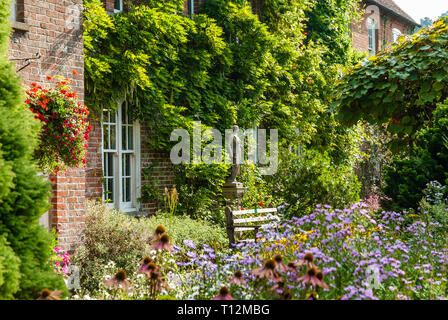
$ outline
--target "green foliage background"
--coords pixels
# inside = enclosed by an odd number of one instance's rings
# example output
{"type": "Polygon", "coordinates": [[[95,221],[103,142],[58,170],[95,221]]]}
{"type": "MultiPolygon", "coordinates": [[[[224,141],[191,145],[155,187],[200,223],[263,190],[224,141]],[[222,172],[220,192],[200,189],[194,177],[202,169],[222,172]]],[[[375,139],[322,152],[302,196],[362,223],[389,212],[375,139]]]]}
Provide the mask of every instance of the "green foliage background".
{"type": "Polygon", "coordinates": [[[386,185],[384,189],[385,194],[392,200],[386,202],[385,204],[393,209],[406,208],[412,208],[416,209],[420,201],[424,196],[424,191],[428,182],[437,181],[443,185],[448,186],[448,99],[444,103],[440,103],[436,108],[433,115],[433,125],[418,131],[416,140],[409,154],[394,157],[392,164],[386,168],[385,175],[385,179],[386,185]]]}
{"type": "Polygon", "coordinates": [[[339,106],[339,117],[342,122],[349,125],[354,124],[359,120],[365,120],[371,123],[386,127],[393,137],[391,147],[395,150],[403,149],[406,141],[408,146],[416,139],[418,131],[422,128],[431,126],[433,112],[437,103],[445,100],[448,96],[448,66],[448,17],[443,17],[431,26],[409,37],[403,37],[389,48],[372,57],[367,61],[360,63],[347,74],[340,82],[338,86],[336,101],[339,106]]]}
{"type": "MultiPolygon", "coordinates": [[[[248,1],[208,0],[201,8],[201,14],[190,16],[183,15],[178,1],[166,1],[163,5],[153,1],[140,1],[137,6],[129,5],[129,11],[111,16],[107,15],[99,0],[86,0],[84,15],[86,94],[90,108],[112,108],[122,100],[132,106],[133,117],[145,122],[154,133],[147,142],[159,149],[170,150],[173,144],[168,140],[174,128],[192,129],[192,121],[199,120],[205,128],[212,127],[222,131],[236,124],[243,128],[275,128],[279,130],[281,150],[289,150],[298,146],[326,154],[334,175],[338,172],[351,172],[351,178],[346,181],[356,190],[356,180],[350,167],[358,156],[355,146],[358,142],[358,133],[343,127],[335,120],[330,98],[333,93],[335,81],[345,68],[357,61],[358,57],[350,48],[349,23],[359,17],[358,0],[293,0],[289,1],[269,0],[262,1],[260,16],[254,14],[248,1]]],[[[176,168],[180,202],[178,212],[203,217],[203,212],[218,211],[223,199],[219,197],[226,170],[224,166],[189,166],[176,168]]],[[[357,199],[351,191],[344,199],[349,202],[357,199]]],[[[281,186],[286,189],[292,187],[284,179],[281,186]]],[[[275,202],[284,201],[279,197],[275,202]]]]}

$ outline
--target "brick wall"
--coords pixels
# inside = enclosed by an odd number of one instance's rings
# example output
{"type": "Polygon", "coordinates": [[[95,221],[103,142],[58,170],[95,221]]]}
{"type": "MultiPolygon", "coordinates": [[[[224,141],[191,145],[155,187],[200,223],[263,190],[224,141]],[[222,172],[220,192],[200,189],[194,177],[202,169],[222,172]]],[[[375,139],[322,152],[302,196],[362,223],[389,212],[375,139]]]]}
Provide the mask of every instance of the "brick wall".
{"type": "MultiPolygon", "coordinates": [[[[141,186],[151,182],[147,180],[150,180],[157,182],[157,186],[160,191],[163,192],[166,186],[170,191],[174,184],[174,176],[173,167],[167,152],[152,149],[149,144],[145,140],[152,134],[144,124],[140,125],[141,139],[141,166],[142,170],[141,179],[141,186]],[[151,170],[150,179],[145,179],[143,172],[143,168],[148,168],[153,164],[158,164],[151,170]]],[[[157,203],[144,201],[141,204],[141,210],[151,214],[156,212],[158,208],[157,203]]]]}
{"type": "Polygon", "coordinates": [[[93,200],[97,200],[102,199],[102,178],[103,174],[102,169],[102,130],[100,120],[98,115],[92,114],[90,119],[90,123],[92,126],[92,130],[89,135],[90,137],[88,144],[88,150],[86,166],[86,195],[87,199],[93,200]]]}
{"type": "Polygon", "coordinates": [[[71,169],[50,178],[52,181],[52,190],[53,196],[51,203],[53,208],[50,212],[50,225],[57,229],[60,246],[65,252],[72,252],[81,243],[85,220],[85,192],[86,180],[84,170],[80,169],[71,169]]]}
{"type": "MultiPolygon", "coordinates": [[[[413,26],[404,20],[393,14],[379,7],[379,14],[378,29],[376,33],[376,47],[378,52],[384,49],[393,42],[392,30],[396,28],[400,30],[402,34],[409,34],[413,26]]],[[[372,14],[366,12],[360,22],[352,26],[352,35],[353,47],[360,52],[368,52],[368,37],[367,18],[372,14]]]]}
{"type": "MultiPolygon", "coordinates": [[[[80,15],[82,11],[82,0],[17,0],[18,14],[18,21],[11,23],[14,29],[11,37],[9,54],[11,59],[30,58],[37,53],[41,55],[40,59],[34,60],[26,67],[18,73],[27,87],[34,81],[44,87],[49,85],[46,76],[60,75],[74,80],[73,87],[82,101],[84,99],[83,54],[83,42],[80,15]],[[76,76],[71,71],[77,71],[76,76]]],[[[53,181],[53,197],[51,201],[52,207],[49,212],[49,223],[51,227],[55,227],[59,233],[62,248],[67,251],[74,249],[79,242],[84,225],[85,199],[85,170],[81,169],[72,169],[49,178],[53,181]]],[[[25,65],[25,61],[15,61],[18,70],[25,65]]]]}

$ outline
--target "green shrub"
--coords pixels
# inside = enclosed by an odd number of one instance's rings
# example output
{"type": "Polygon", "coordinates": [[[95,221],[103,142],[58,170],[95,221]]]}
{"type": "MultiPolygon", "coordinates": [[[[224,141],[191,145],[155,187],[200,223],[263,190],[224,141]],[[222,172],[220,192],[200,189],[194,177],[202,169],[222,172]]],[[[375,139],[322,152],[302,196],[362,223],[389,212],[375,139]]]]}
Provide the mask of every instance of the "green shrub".
{"type": "Polygon", "coordinates": [[[266,207],[272,204],[275,206],[279,204],[274,201],[271,193],[271,189],[265,178],[261,175],[258,169],[254,164],[247,163],[242,166],[240,176],[238,177],[238,181],[243,183],[243,184],[246,189],[242,201],[242,206],[247,209],[262,207],[260,206],[266,207]]]}
{"type": "Polygon", "coordinates": [[[442,184],[448,184],[448,145],[447,141],[448,133],[448,100],[438,105],[433,114],[433,118],[432,125],[419,131],[417,137],[417,141],[407,156],[396,156],[391,165],[385,168],[385,183],[384,192],[391,200],[384,203],[385,206],[395,210],[411,208],[416,209],[420,200],[424,197],[424,191],[428,183],[435,181],[442,184]]]}
{"type": "Polygon", "coordinates": [[[162,213],[154,217],[137,219],[114,209],[106,208],[104,204],[96,202],[89,202],[86,217],[86,229],[84,237],[84,244],[78,248],[73,257],[72,264],[80,268],[80,279],[81,287],[91,293],[95,293],[104,277],[110,271],[105,268],[111,261],[117,269],[124,269],[129,275],[133,275],[137,270],[141,259],[151,251],[151,244],[148,238],[153,235],[155,228],[160,224],[165,226],[173,244],[183,246],[183,240],[191,240],[198,244],[207,244],[211,245],[228,243],[224,230],[205,222],[199,221],[183,216],[171,216],[162,213]]]}
{"type": "Polygon", "coordinates": [[[175,167],[176,177],[176,184],[179,195],[179,201],[178,212],[195,219],[204,219],[222,225],[224,224],[223,206],[222,187],[227,176],[228,165],[224,164],[203,164],[197,165],[191,164],[189,165],[180,165],[175,167]]]}
{"type": "Polygon", "coordinates": [[[13,294],[18,291],[20,282],[20,259],[16,256],[14,252],[7,242],[3,235],[0,239],[0,300],[9,299],[13,298],[13,294]]]}
{"type": "Polygon", "coordinates": [[[1,112],[0,121],[0,235],[5,238],[9,245],[2,244],[10,269],[8,275],[12,282],[1,295],[23,299],[36,299],[43,288],[65,290],[65,285],[61,276],[54,273],[48,261],[51,254],[50,241],[50,234],[41,227],[38,222],[39,218],[48,208],[48,204],[50,185],[38,176],[32,156],[37,140],[39,124],[24,104],[24,93],[13,65],[8,61],[7,48],[10,29],[9,24],[10,0],[0,0],[0,108],[1,112]],[[15,279],[19,279],[19,275],[14,275],[14,256],[20,259],[20,282],[17,287],[14,283],[15,279]]]}
{"type": "Polygon", "coordinates": [[[304,149],[299,156],[291,153],[281,155],[278,173],[272,177],[272,181],[274,190],[274,196],[285,201],[291,215],[302,215],[312,210],[318,204],[326,204],[336,207],[343,207],[352,202],[359,201],[360,184],[351,166],[341,164],[337,166],[332,162],[330,157],[324,153],[318,151],[304,149]]]}

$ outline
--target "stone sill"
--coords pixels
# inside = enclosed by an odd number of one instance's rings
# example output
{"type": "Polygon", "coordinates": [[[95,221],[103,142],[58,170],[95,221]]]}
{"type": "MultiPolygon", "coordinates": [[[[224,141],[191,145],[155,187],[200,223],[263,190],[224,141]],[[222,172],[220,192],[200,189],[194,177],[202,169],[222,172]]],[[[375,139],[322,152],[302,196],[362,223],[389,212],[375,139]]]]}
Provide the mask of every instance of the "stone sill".
{"type": "Polygon", "coordinates": [[[11,26],[14,30],[19,31],[21,31],[28,32],[30,29],[29,25],[25,23],[16,21],[10,21],[11,26]]]}

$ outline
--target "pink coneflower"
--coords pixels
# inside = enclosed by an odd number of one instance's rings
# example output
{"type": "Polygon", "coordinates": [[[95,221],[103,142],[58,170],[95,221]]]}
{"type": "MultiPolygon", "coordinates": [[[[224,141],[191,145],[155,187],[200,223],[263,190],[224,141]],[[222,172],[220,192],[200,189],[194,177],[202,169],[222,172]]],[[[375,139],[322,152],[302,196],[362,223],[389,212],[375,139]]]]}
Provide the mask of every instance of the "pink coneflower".
{"type": "Polygon", "coordinates": [[[308,270],[306,274],[296,280],[302,282],[306,285],[308,286],[312,285],[314,287],[323,287],[324,285],[326,286],[317,276],[319,270],[313,267],[308,270]]]}
{"type": "Polygon", "coordinates": [[[129,292],[130,291],[131,283],[127,279],[127,275],[125,271],[125,270],[120,269],[115,275],[113,278],[104,281],[104,285],[107,287],[110,287],[116,290],[121,289],[125,292],[129,292]]]}
{"type": "Polygon", "coordinates": [[[149,275],[149,278],[152,282],[156,291],[159,291],[163,289],[170,290],[172,290],[172,288],[170,288],[166,282],[162,277],[162,275],[157,269],[149,275]]]}
{"type": "Polygon", "coordinates": [[[211,299],[212,300],[235,300],[230,294],[229,289],[226,287],[222,287],[219,291],[219,295],[211,299]]]}
{"type": "Polygon", "coordinates": [[[312,253],[306,253],[303,259],[299,259],[298,261],[293,262],[294,266],[297,268],[305,265],[306,266],[310,268],[316,268],[315,264],[314,263],[314,257],[312,253]]]}
{"type": "Polygon", "coordinates": [[[316,275],[316,276],[319,280],[320,282],[319,286],[327,289],[329,288],[327,284],[324,281],[324,275],[322,271],[320,270],[319,269],[316,275]]]}
{"type": "Polygon", "coordinates": [[[245,283],[244,279],[243,278],[242,272],[239,270],[238,270],[234,272],[234,276],[230,279],[229,284],[244,285],[245,283]]]}
{"type": "Polygon", "coordinates": [[[62,294],[62,291],[59,290],[51,291],[45,288],[45,289],[42,290],[40,296],[36,299],[39,300],[61,300],[60,294],[62,294]]]}
{"type": "Polygon", "coordinates": [[[283,262],[282,256],[279,254],[278,254],[274,256],[274,260],[276,264],[277,269],[281,272],[285,272],[289,269],[288,268],[283,262]]]}
{"type": "Polygon", "coordinates": [[[253,274],[260,278],[268,278],[273,280],[277,280],[279,277],[279,275],[275,269],[276,269],[276,264],[274,260],[272,259],[268,259],[270,260],[266,260],[263,267],[252,270],[253,274]]]}
{"type": "Polygon", "coordinates": [[[170,240],[169,236],[165,233],[160,236],[160,239],[153,244],[152,248],[156,250],[167,250],[171,252],[174,250],[172,246],[169,244],[170,240]]]}
{"type": "Polygon", "coordinates": [[[162,225],[158,225],[155,230],[153,235],[150,236],[148,240],[154,242],[160,239],[160,238],[166,231],[165,227],[162,225]]]}
{"type": "Polygon", "coordinates": [[[297,273],[298,272],[296,268],[295,262],[289,262],[287,266],[287,271],[289,271],[293,273],[297,273]]]}
{"type": "Polygon", "coordinates": [[[154,272],[158,270],[158,268],[154,262],[153,261],[151,257],[148,256],[144,258],[142,263],[140,267],[136,273],[147,274],[149,277],[153,271],[154,272]]]}

